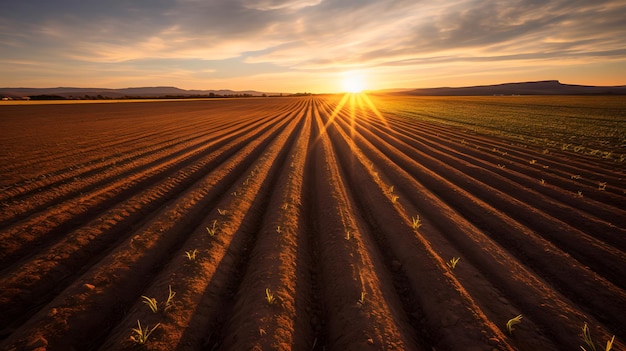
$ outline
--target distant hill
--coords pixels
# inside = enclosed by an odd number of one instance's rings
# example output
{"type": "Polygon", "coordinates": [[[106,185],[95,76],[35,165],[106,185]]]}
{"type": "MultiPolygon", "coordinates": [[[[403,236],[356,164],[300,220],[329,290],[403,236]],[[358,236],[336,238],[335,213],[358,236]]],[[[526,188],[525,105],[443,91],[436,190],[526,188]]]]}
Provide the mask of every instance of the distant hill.
{"type": "Polygon", "coordinates": [[[243,91],[223,90],[186,90],[173,87],[144,87],[117,89],[95,88],[58,87],[56,88],[0,88],[0,97],[20,98],[37,96],[41,97],[82,98],[88,97],[91,98],[136,98],[140,97],[151,98],[178,97],[209,96],[254,96],[271,95],[275,93],[267,93],[250,90],[243,91]]]}
{"type": "Polygon", "coordinates": [[[417,89],[404,91],[395,93],[401,95],[445,96],[478,96],[501,95],[622,95],[626,94],[626,85],[622,86],[587,86],[581,85],[563,84],[556,80],[548,80],[546,81],[527,82],[463,87],[448,87],[417,89]]]}

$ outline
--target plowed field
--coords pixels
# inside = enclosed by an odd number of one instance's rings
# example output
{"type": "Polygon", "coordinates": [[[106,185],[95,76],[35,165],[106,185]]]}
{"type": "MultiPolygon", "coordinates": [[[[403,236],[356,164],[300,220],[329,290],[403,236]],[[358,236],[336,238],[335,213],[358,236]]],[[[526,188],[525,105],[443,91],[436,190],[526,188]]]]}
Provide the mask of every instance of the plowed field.
{"type": "Polygon", "coordinates": [[[434,119],[415,118],[411,107],[395,112],[359,95],[131,103],[0,106],[0,350],[576,350],[585,345],[580,337],[585,322],[599,348],[615,334],[614,350],[623,350],[626,332],[626,186],[623,161],[603,158],[473,130],[434,119]],[[523,318],[509,332],[506,322],[521,314],[523,318]],[[139,329],[149,337],[141,341],[139,329]]]}

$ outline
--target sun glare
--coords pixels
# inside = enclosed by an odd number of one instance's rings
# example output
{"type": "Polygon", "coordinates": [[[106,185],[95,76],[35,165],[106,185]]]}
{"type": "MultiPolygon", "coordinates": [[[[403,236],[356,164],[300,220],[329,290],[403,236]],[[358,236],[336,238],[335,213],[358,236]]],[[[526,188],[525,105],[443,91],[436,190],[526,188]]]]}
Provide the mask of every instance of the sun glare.
{"type": "Polygon", "coordinates": [[[343,78],[342,85],[345,92],[352,93],[358,93],[362,92],[365,88],[365,82],[364,77],[360,74],[353,72],[347,72],[343,78]]]}

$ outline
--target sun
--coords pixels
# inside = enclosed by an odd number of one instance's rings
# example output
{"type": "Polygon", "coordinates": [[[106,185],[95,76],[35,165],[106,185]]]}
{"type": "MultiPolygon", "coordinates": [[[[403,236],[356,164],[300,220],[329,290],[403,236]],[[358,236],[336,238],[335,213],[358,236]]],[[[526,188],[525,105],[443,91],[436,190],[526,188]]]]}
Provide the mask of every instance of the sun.
{"type": "Polygon", "coordinates": [[[344,91],[350,93],[358,93],[362,92],[365,88],[365,80],[363,75],[359,73],[355,72],[348,72],[344,74],[342,82],[342,86],[344,91]]]}

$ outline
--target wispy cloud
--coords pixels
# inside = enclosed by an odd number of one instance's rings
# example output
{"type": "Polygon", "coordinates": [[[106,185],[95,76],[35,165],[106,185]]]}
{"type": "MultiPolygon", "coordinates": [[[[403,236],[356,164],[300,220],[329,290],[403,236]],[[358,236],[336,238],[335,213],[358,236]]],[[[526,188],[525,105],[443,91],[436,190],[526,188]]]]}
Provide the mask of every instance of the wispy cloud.
{"type": "MultiPolygon", "coordinates": [[[[120,68],[118,75],[171,78],[174,86],[179,78],[194,86],[242,76],[281,77],[296,74],[307,77],[357,68],[380,72],[391,67],[406,67],[417,72],[426,67],[439,67],[445,76],[460,66],[487,73],[490,69],[542,64],[549,68],[551,62],[562,60],[577,64],[626,61],[624,38],[626,34],[626,3],[621,0],[588,1],[560,0],[545,1],[525,0],[453,0],[445,2],[397,0],[393,1],[347,0],[221,0],[135,1],[113,0],[102,2],[71,0],[60,2],[33,0],[5,3],[0,14],[0,45],[4,58],[0,72],[12,82],[18,82],[24,73],[25,62],[38,62],[44,67],[65,67],[97,78],[110,71],[112,65],[120,68]],[[17,64],[22,68],[19,72],[12,72],[17,64]],[[201,78],[192,83],[194,75],[201,78]]],[[[389,76],[388,81],[403,81],[398,77],[389,76]]]]}

